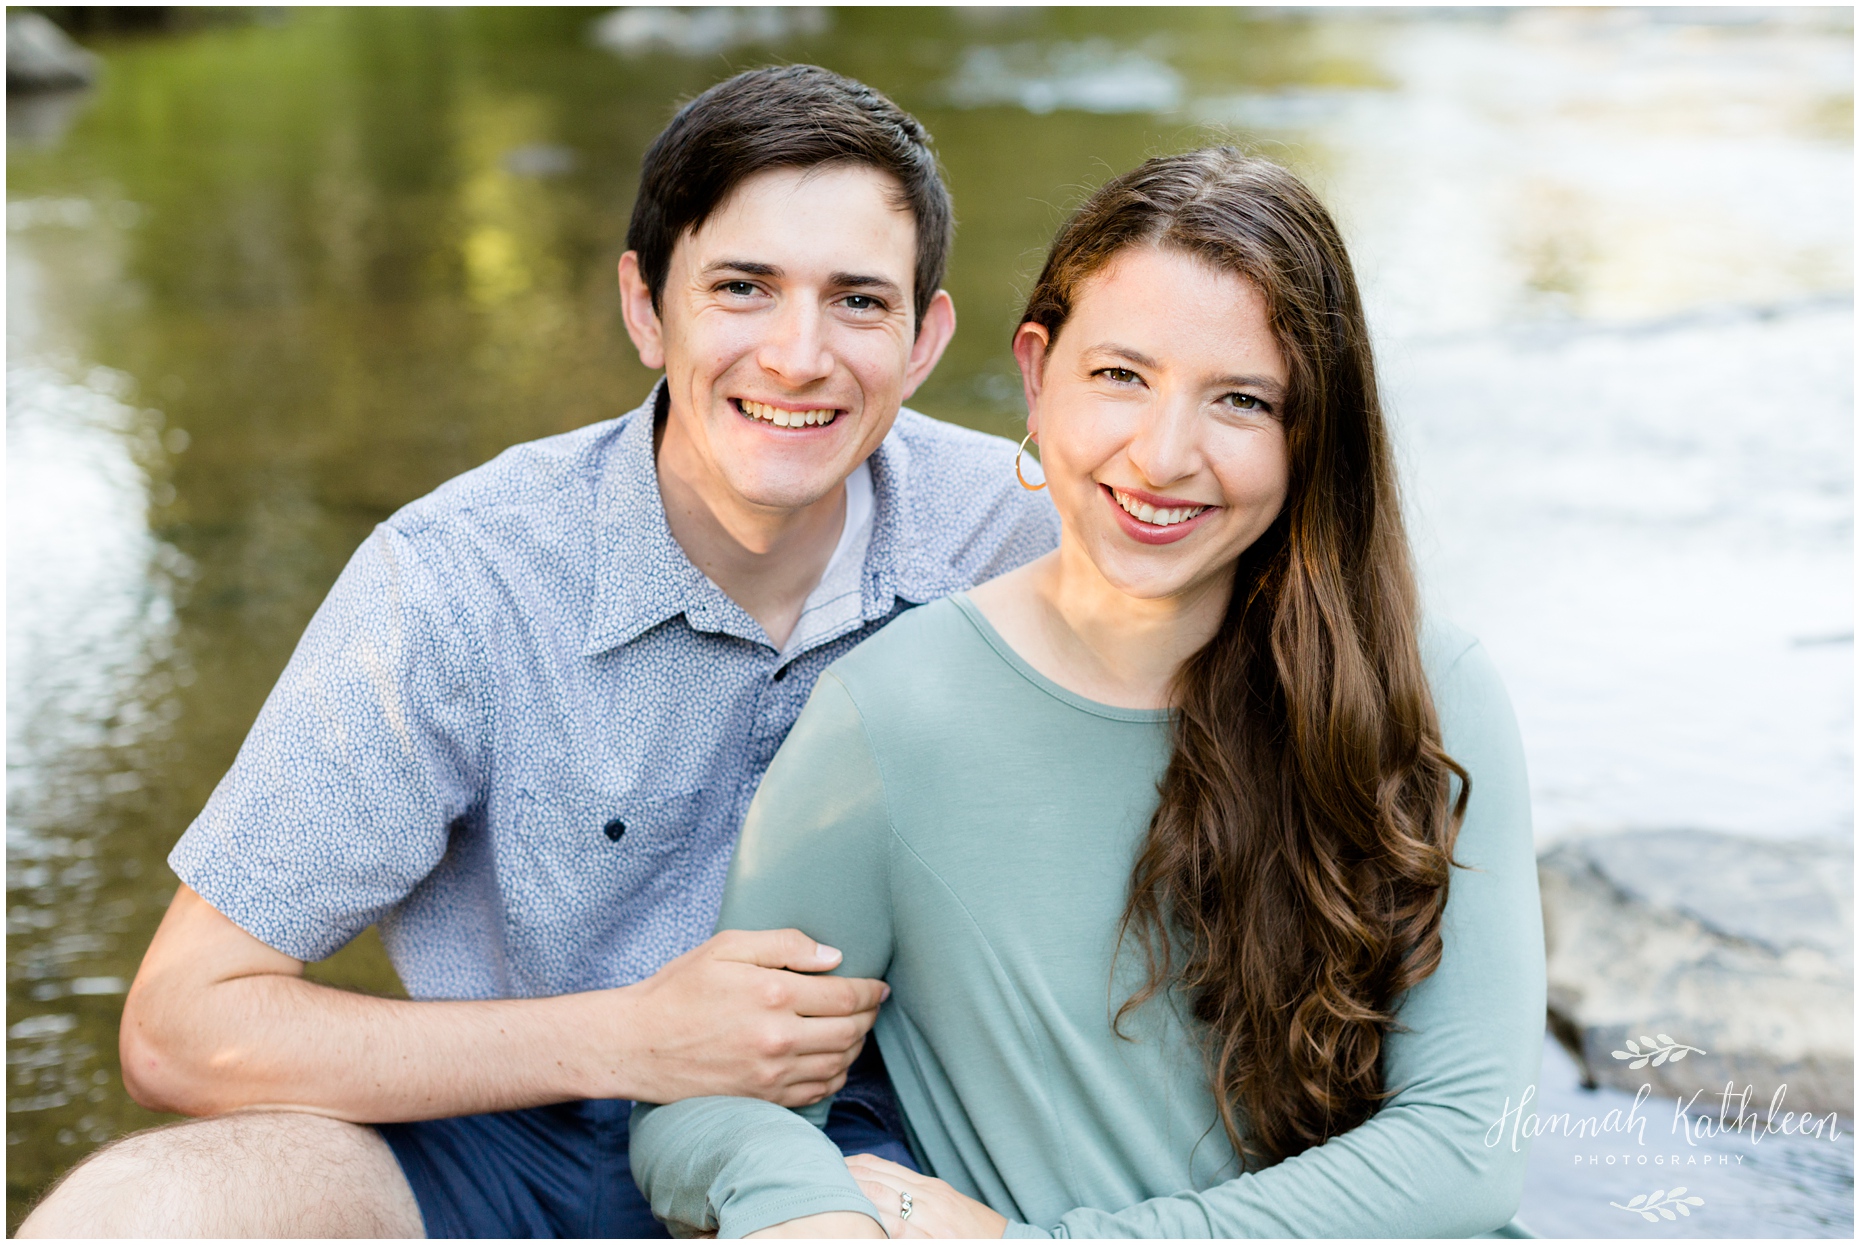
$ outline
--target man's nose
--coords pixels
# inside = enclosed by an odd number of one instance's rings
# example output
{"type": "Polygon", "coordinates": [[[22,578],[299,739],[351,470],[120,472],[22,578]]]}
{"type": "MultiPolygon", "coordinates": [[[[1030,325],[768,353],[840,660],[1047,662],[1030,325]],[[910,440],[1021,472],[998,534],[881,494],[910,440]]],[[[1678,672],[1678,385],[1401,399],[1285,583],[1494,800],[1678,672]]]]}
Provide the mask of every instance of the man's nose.
{"type": "Polygon", "coordinates": [[[1161,489],[1194,473],[1197,456],[1198,409],[1193,395],[1175,395],[1164,393],[1147,414],[1126,449],[1126,454],[1148,484],[1161,489]]]}
{"type": "Polygon", "coordinates": [[[816,301],[809,299],[789,299],[768,322],[768,332],[758,352],[758,361],[764,369],[787,386],[797,388],[826,378],[833,372],[833,358],[827,347],[825,319],[816,301]]]}

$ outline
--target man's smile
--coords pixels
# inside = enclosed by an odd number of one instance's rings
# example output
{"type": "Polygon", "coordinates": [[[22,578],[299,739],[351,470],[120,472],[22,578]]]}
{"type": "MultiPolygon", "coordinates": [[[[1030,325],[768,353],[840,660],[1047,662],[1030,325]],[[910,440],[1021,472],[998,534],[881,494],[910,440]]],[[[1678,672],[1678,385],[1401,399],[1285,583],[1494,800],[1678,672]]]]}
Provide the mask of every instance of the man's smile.
{"type": "Polygon", "coordinates": [[[780,427],[824,426],[832,423],[841,412],[839,408],[825,407],[802,409],[790,409],[743,398],[732,398],[731,403],[739,413],[750,419],[780,427]]]}

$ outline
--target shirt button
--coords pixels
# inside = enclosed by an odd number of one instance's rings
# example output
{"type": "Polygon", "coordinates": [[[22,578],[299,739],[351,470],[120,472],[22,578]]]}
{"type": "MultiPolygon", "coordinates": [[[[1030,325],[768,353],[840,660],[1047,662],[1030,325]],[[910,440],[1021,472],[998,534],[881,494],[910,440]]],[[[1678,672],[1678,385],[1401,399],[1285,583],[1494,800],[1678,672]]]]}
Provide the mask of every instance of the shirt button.
{"type": "Polygon", "coordinates": [[[618,841],[625,832],[626,828],[624,822],[617,818],[608,822],[603,828],[605,835],[612,841],[618,841]]]}
{"type": "Polygon", "coordinates": [[[773,676],[773,682],[782,682],[786,677],[788,672],[789,666],[785,665],[776,670],[773,676]]]}

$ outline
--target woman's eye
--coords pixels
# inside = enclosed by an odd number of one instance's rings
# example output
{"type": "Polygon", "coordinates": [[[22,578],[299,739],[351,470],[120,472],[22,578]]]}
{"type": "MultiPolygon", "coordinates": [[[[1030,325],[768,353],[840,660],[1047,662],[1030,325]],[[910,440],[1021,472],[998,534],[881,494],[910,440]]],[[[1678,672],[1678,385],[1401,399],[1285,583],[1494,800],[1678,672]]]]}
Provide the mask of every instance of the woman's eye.
{"type": "Polygon", "coordinates": [[[1265,401],[1251,394],[1239,393],[1228,394],[1226,400],[1239,410],[1269,412],[1271,408],[1265,401]]]}
{"type": "Polygon", "coordinates": [[[1126,384],[1136,382],[1141,379],[1135,372],[1129,369],[1114,367],[1100,369],[1094,374],[1118,384],[1126,384]]]}

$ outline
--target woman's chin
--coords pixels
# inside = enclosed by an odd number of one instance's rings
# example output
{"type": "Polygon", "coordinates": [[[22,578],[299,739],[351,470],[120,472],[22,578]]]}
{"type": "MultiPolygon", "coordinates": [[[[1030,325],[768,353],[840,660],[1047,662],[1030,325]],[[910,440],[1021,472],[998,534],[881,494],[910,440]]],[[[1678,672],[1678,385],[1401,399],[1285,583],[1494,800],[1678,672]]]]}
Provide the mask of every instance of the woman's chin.
{"type": "Polygon", "coordinates": [[[1121,595],[1137,601],[1159,601],[1195,595],[1213,578],[1200,563],[1202,559],[1175,555],[1153,548],[1134,555],[1114,548],[1106,551],[1101,544],[1099,555],[1092,558],[1093,565],[1106,584],[1121,595]]]}

